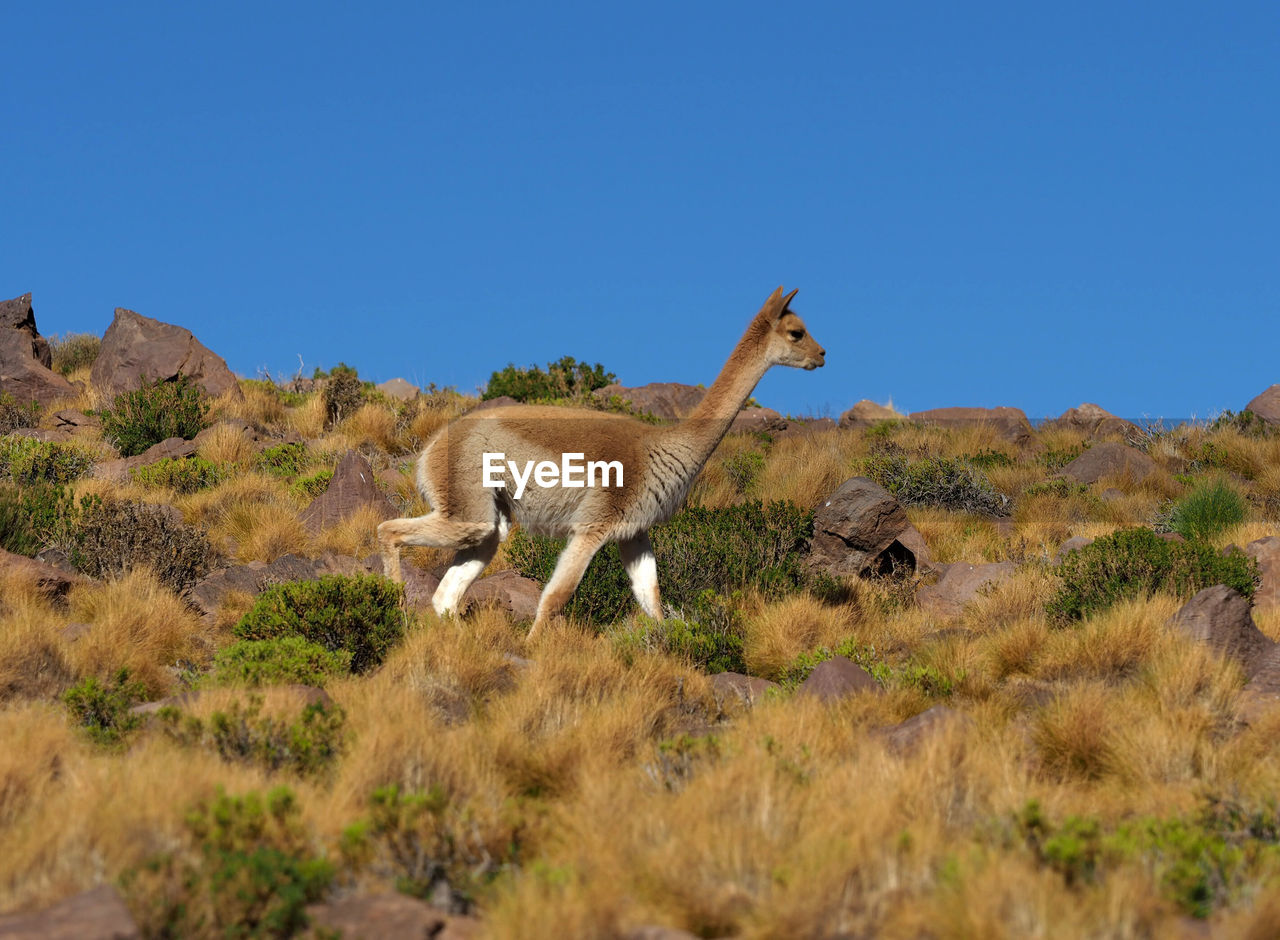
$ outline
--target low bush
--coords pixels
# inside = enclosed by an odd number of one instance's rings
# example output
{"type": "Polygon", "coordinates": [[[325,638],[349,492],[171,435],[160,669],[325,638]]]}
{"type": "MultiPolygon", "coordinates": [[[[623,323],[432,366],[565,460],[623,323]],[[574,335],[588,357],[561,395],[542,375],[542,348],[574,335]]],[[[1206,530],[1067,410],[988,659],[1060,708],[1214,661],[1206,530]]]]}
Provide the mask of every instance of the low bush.
{"type": "Polygon", "coordinates": [[[34,438],[13,436],[0,439],[0,474],[7,475],[15,484],[26,485],[41,483],[61,484],[70,482],[85,475],[93,468],[94,456],[79,445],[38,440],[34,438]]]}
{"type": "Polygon", "coordinates": [[[904,505],[932,505],[959,512],[992,515],[1008,515],[1008,498],[996,490],[979,469],[962,460],[940,457],[929,457],[914,461],[897,454],[878,454],[865,459],[863,466],[865,474],[889,491],[904,505]]]}
{"type": "Polygon", "coordinates": [[[40,416],[40,405],[34,401],[21,403],[8,392],[0,393],[0,436],[9,434],[16,430],[24,428],[33,428],[38,425],[40,416]]]}
{"type": "Polygon", "coordinates": [[[1053,571],[1063,581],[1060,589],[1047,605],[1047,611],[1055,618],[1064,621],[1079,620],[1125,599],[1150,597],[1158,591],[1166,591],[1186,599],[1203,588],[1218,584],[1224,584],[1251,598],[1259,582],[1259,572],[1255,562],[1238,549],[1224,555],[1203,542],[1182,542],[1165,539],[1148,529],[1126,529],[1099,538],[1088,545],[1070,552],[1053,571]]]}
{"type": "MultiPolygon", "coordinates": [[[[665,606],[677,610],[696,604],[705,590],[723,594],[750,587],[774,597],[800,588],[806,583],[800,555],[812,533],[812,514],[784,501],[762,505],[758,500],[719,509],[687,507],[651,532],[665,606]]],[[[615,622],[631,610],[632,596],[616,545],[610,544],[596,555],[566,609],[566,613],[598,624],[615,622]]],[[[534,536],[517,529],[508,543],[508,559],[522,574],[544,583],[549,579],[565,540],[534,536]]]]}
{"type": "Polygon", "coordinates": [[[166,735],[183,746],[203,748],[218,754],[223,760],[257,765],[269,771],[286,770],[299,774],[318,774],[328,769],[339,755],[344,745],[345,712],[340,706],[315,703],[306,706],[295,721],[261,715],[263,700],[255,694],[246,705],[236,702],[226,711],[215,711],[206,719],[183,714],[174,707],[162,708],[159,713],[166,735]]]}
{"type": "Polygon", "coordinates": [[[215,656],[212,669],[206,681],[215,685],[255,686],[294,683],[321,687],[328,678],[350,673],[351,654],[345,650],[333,652],[300,636],[284,636],[268,640],[240,640],[218,651],[215,656]]]}
{"type": "Polygon", "coordinates": [[[145,937],[293,937],[308,927],[306,905],[320,900],[334,878],[334,865],[314,852],[309,834],[304,830],[294,793],[286,787],[277,787],[263,796],[255,792],[233,797],[220,790],[213,800],[200,802],[186,817],[183,844],[173,851],[152,857],[142,866],[126,873],[120,881],[145,937]]]}
{"type": "Polygon", "coordinates": [[[52,542],[63,550],[77,569],[94,578],[114,577],[142,564],[150,566],[161,582],[177,593],[183,592],[207,573],[215,554],[204,532],[184,525],[166,507],[96,497],[83,499],[73,509],[65,499],[59,506],[62,515],[56,524],[59,533],[52,542]]]}
{"type": "Polygon", "coordinates": [[[568,356],[548,364],[545,370],[532,366],[524,370],[510,364],[502,370],[493,372],[482,395],[483,400],[506,396],[521,402],[543,402],[584,397],[594,390],[616,382],[618,378],[598,363],[592,366],[568,356]]]}
{"type": "Polygon", "coordinates": [[[267,640],[298,635],[332,652],[345,651],[351,655],[351,671],[362,673],[382,662],[388,650],[402,637],[405,627],[405,616],[401,607],[403,587],[383,577],[374,575],[329,575],[313,581],[292,582],[276,585],[263,592],[233,629],[238,638],[252,640],[267,640]]]}
{"type": "Polygon", "coordinates": [[[332,479],[334,472],[332,468],[327,468],[295,480],[289,487],[290,493],[302,501],[311,501],[323,493],[328,487],[332,479]]]}
{"type": "Polygon", "coordinates": [[[325,405],[327,422],[332,425],[353,414],[366,401],[366,392],[364,384],[360,381],[357,371],[344,363],[340,363],[330,371],[323,388],[323,397],[325,405]]]}
{"type": "Polygon", "coordinates": [[[186,494],[214,486],[228,477],[227,468],[198,456],[183,458],[165,458],[149,465],[131,469],[130,473],[135,482],[147,488],[169,488],[180,494],[186,494]]]}
{"type": "Polygon", "coordinates": [[[155,444],[172,437],[191,439],[206,427],[209,405],[202,388],[183,373],[171,382],[159,379],[149,383],[144,380],[138,390],[118,394],[110,407],[100,413],[103,435],[125,457],[136,456],[155,444]]]}
{"type": "Polygon", "coordinates": [[[746,630],[743,616],[736,606],[739,597],[728,598],[707,590],[674,616],[659,622],[642,615],[634,626],[615,632],[612,637],[614,646],[628,662],[640,650],[659,651],[682,659],[709,674],[729,671],[746,672],[743,654],[746,630]]]}
{"type": "Polygon", "coordinates": [[[304,471],[310,463],[306,445],[300,442],[289,442],[265,448],[259,453],[255,463],[257,468],[273,475],[288,478],[295,477],[304,471]]]}
{"type": "Polygon", "coordinates": [[[141,718],[129,710],[144,700],[147,688],[140,682],[130,681],[128,669],[120,669],[105,686],[93,677],[88,677],[64,693],[62,700],[75,721],[95,743],[110,746],[118,745],[132,732],[141,726],[141,718]]]}
{"type": "Polygon", "coordinates": [[[1259,438],[1271,437],[1275,432],[1275,428],[1265,419],[1256,413],[1246,409],[1239,412],[1225,411],[1216,418],[1209,426],[1208,430],[1212,432],[1227,430],[1235,431],[1246,437],[1259,438]]]}
{"type": "Polygon", "coordinates": [[[50,336],[49,341],[53,370],[67,376],[78,370],[90,368],[100,354],[101,338],[91,333],[68,333],[50,336]]]}
{"type": "Polygon", "coordinates": [[[1246,504],[1244,498],[1220,477],[1198,484],[1192,491],[1174,504],[1169,517],[1169,528],[1187,539],[1197,539],[1208,540],[1244,522],[1246,514],[1246,504]]]}
{"type": "Polygon", "coordinates": [[[759,451],[750,450],[735,454],[725,460],[723,464],[724,470],[735,490],[739,495],[747,493],[753,486],[765,467],[765,455],[759,451]]]}

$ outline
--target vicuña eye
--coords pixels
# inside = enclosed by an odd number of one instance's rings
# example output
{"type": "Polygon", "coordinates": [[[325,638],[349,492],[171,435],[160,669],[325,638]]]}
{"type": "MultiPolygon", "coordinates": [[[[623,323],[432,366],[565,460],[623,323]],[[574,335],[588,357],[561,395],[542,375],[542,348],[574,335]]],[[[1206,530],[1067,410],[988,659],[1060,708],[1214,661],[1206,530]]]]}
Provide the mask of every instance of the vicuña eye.
{"type": "Polygon", "coordinates": [[[797,341],[803,338],[804,334],[804,330],[790,330],[789,333],[790,338],[794,341],[797,341]]]}

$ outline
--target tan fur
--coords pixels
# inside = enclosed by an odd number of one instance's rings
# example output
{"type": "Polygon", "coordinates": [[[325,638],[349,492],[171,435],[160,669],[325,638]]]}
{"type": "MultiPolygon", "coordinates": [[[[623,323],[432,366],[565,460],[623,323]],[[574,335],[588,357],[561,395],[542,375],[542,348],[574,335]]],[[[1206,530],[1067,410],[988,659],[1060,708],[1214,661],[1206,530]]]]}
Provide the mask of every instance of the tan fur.
{"type": "Polygon", "coordinates": [[[417,485],[434,510],[427,516],[389,520],[377,527],[386,576],[401,581],[400,546],[421,545],[456,548],[459,552],[432,599],[441,614],[455,609],[467,588],[490,561],[514,520],[533,533],[569,538],[542,595],[530,638],[569,601],[594,553],[611,540],[618,543],[639,604],[653,618],[663,616],[647,529],[671,517],[683,502],[693,482],[766,369],[776,364],[812,369],[823,366],[825,353],[788,306],[796,292],[785,295],[779,286],[752,321],[711,388],[689,418],[673,427],[658,427],[629,417],[583,409],[519,405],[482,410],[456,418],[426,445],[417,464],[417,485]],[[560,463],[564,453],[582,453],[585,461],[619,461],[623,467],[623,486],[573,488],[536,486],[531,479],[520,500],[515,500],[509,474],[506,490],[483,487],[483,453],[501,453],[522,467],[526,461],[560,463]]]}

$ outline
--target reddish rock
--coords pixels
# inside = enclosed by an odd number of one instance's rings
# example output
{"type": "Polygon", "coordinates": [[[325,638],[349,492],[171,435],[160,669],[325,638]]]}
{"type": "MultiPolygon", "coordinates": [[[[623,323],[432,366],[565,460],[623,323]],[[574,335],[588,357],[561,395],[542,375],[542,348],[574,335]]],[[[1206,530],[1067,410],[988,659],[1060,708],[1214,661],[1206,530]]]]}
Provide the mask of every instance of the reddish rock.
{"type": "Polygon", "coordinates": [[[398,893],[373,895],[357,895],[326,903],[308,906],[307,913],[313,926],[348,940],[462,940],[479,937],[480,923],[477,918],[452,915],[423,901],[398,893]]]}
{"type": "Polygon", "coordinates": [[[738,701],[748,706],[764,698],[770,689],[781,689],[777,683],[758,677],[752,677],[733,672],[722,672],[710,677],[713,690],[718,706],[723,710],[724,704],[730,701],[738,701]]]}
{"type": "Polygon", "coordinates": [[[896,565],[907,565],[914,569],[928,566],[932,562],[923,540],[909,522],[904,509],[887,490],[866,477],[854,477],[846,481],[819,506],[814,517],[814,534],[807,563],[812,567],[835,576],[853,576],[888,572],[896,565]]]}
{"type": "Polygon", "coordinates": [[[813,696],[829,704],[860,693],[883,694],[883,689],[870,673],[844,656],[836,656],[831,659],[819,664],[797,690],[797,695],[813,696]]]}
{"type": "Polygon", "coordinates": [[[1007,562],[976,564],[961,562],[941,566],[942,573],[940,579],[934,584],[921,586],[917,592],[917,600],[922,609],[938,617],[945,618],[958,616],[966,604],[975,599],[984,588],[1002,583],[1012,577],[1018,568],[1014,563],[1007,562]]]}
{"type": "Polygon", "coordinates": [[[63,377],[49,369],[33,356],[31,339],[24,331],[0,329],[0,394],[10,394],[18,403],[25,404],[35,401],[47,408],[57,401],[76,398],[80,391],[63,377]]]}
{"type": "Polygon", "coordinates": [[[495,398],[482,401],[467,413],[486,410],[493,408],[521,404],[517,400],[509,396],[500,396],[495,398]]]}
{"type": "Polygon", "coordinates": [[[1227,585],[1216,585],[1200,591],[1176,613],[1170,625],[1192,640],[1209,646],[1222,655],[1231,657],[1240,663],[1251,677],[1261,666],[1264,656],[1271,653],[1276,645],[1257,628],[1252,618],[1249,600],[1227,585]]]}
{"type": "Polygon", "coordinates": [[[415,399],[419,394],[419,388],[403,379],[397,377],[377,385],[376,387],[384,396],[394,401],[406,402],[415,399]]]}
{"type": "Polygon", "coordinates": [[[812,435],[837,429],[837,424],[833,419],[826,417],[818,417],[816,418],[808,418],[790,419],[787,427],[778,433],[781,436],[786,437],[795,436],[812,435]]]}
{"type": "Polygon", "coordinates": [[[34,583],[42,595],[51,600],[61,600],[74,587],[87,581],[84,577],[40,561],[0,549],[0,575],[15,576],[34,583]]]}
{"type": "Polygon", "coordinates": [[[0,302],[0,330],[14,330],[25,334],[30,340],[30,358],[34,360],[47,369],[51,369],[52,365],[51,349],[46,339],[40,335],[37,329],[31,300],[32,294],[28,293],[16,298],[0,302]]]}
{"type": "Polygon", "coordinates": [[[58,428],[97,428],[102,426],[100,418],[88,415],[80,411],[71,409],[65,409],[54,412],[52,416],[56,423],[58,428]]]}
{"type": "Polygon", "coordinates": [[[1271,386],[1249,402],[1245,408],[1271,424],[1280,424],[1280,383],[1271,386]]]}
{"type": "Polygon", "coordinates": [[[471,585],[465,595],[463,603],[481,606],[496,606],[508,612],[515,620],[531,620],[535,617],[542,587],[538,582],[520,575],[517,571],[508,569],[478,580],[471,585]]]}
{"type": "Polygon", "coordinates": [[[407,563],[402,563],[406,605],[412,609],[423,611],[432,611],[431,599],[440,583],[440,579],[434,573],[407,563]]]}
{"type": "Polygon", "coordinates": [[[1076,408],[1069,409],[1056,419],[1045,424],[1045,429],[1063,429],[1076,431],[1094,439],[1113,437],[1125,438],[1139,430],[1135,425],[1106,411],[1096,404],[1083,403],[1076,408]]]}
{"type": "Polygon", "coordinates": [[[1250,542],[1243,551],[1257,562],[1261,575],[1261,582],[1253,598],[1253,605],[1259,609],[1269,609],[1280,605],[1280,537],[1270,536],[1250,542]]]}
{"type": "Polygon", "coordinates": [[[1085,547],[1093,542],[1093,538],[1081,536],[1074,536],[1063,542],[1054,558],[1054,564],[1059,563],[1071,552],[1085,547]]]}
{"type": "Polygon", "coordinates": [[[683,419],[689,415],[705,395],[705,389],[679,383],[651,383],[638,387],[625,387],[615,383],[596,390],[591,394],[603,400],[615,396],[628,400],[636,411],[650,414],[658,418],[671,419],[683,419]]]}
{"type": "Polygon", "coordinates": [[[143,316],[131,310],[116,308],[114,320],[103,337],[100,352],[92,368],[90,380],[95,389],[109,398],[122,392],[136,390],[143,381],[175,380],[179,374],[184,374],[214,397],[229,391],[239,392],[237,380],[222,358],[203,345],[187,329],[143,316]]]}
{"type": "Polygon", "coordinates": [[[1127,475],[1136,480],[1143,480],[1155,472],[1156,466],[1153,460],[1139,449],[1117,442],[1102,442],[1091,447],[1064,467],[1061,474],[1083,483],[1092,484],[1105,477],[1127,475]]]}
{"type": "Polygon", "coordinates": [[[789,425],[789,421],[774,409],[762,408],[743,408],[735,418],[730,428],[730,432],[739,433],[778,433],[786,430],[789,425]]]}
{"type": "Polygon", "coordinates": [[[842,414],[838,423],[839,428],[852,429],[860,429],[870,427],[887,420],[905,420],[905,416],[899,413],[891,407],[882,405],[865,399],[858,402],[842,414]]]}
{"type": "Polygon", "coordinates": [[[914,752],[924,743],[945,733],[952,728],[972,724],[972,719],[957,710],[944,705],[936,705],[923,712],[892,727],[884,732],[886,746],[891,752],[901,755],[906,755],[914,752]]]}
{"type": "Polygon", "coordinates": [[[915,423],[936,425],[944,427],[960,427],[983,425],[992,427],[1002,439],[1020,444],[1030,440],[1032,436],[1032,428],[1025,414],[1019,409],[1005,406],[996,408],[954,407],[934,409],[911,413],[908,418],[915,423]]]}
{"type": "Polygon", "coordinates": [[[74,896],[46,909],[30,913],[0,916],[0,937],[4,940],[133,940],[142,936],[130,913],[115,889],[107,884],[74,896]]]}
{"type": "Polygon", "coordinates": [[[303,511],[301,518],[307,529],[314,534],[343,520],[365,506],[375,508],[381,520],[397,517],[396,509],[376,485],[372,469],[367,459],[355,451],[348,451],[338,464],[326,490],[303,511]]]}
{"type": "Polygon", "coordinates": [[[269,563],[257,561],[215,570],[194,585],[187,594],[187,601],[206,616],[216,613],[228,594],[235,592],[257,595],[273,584],[314,579],[324,574],[340,572],[321,569],[320,563],[287,553],[269,563]]]}

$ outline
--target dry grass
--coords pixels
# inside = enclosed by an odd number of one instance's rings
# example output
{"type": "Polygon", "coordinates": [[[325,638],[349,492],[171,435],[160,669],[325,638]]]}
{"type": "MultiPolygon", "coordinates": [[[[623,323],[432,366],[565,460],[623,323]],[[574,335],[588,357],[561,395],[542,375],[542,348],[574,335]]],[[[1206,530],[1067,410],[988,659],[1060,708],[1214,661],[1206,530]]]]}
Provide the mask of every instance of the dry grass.
{"type": "Polygon", "coordinates": [[[257,452],[256,446],[244,431],[233,424],[223,423],[214,426],[206,438],[202,441],[198,452],[199,456],[214,463],[246,466],[250,464],[257,452]]]}

